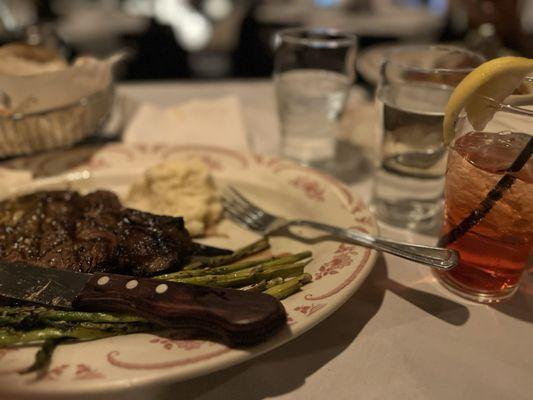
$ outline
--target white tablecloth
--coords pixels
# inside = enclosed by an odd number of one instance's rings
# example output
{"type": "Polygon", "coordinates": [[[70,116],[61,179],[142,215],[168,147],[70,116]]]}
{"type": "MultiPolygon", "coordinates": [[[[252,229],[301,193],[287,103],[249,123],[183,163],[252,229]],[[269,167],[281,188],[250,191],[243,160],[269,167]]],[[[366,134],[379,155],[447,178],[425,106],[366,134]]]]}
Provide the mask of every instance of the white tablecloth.
{"type": "MultiPolygon", "coordinates": [[[[533,335],[533,268],[529,269],[519,291],[510,302],[497,306],[486,306],[469,303],[450,294],[438,285],[427,268],[389,255],[380,257],[373,271],[355,296],[329,318],[304,335],[273,351],[243,364],[200,378],[167,386],[138,389],[123,396],[128,399],[200,399],[204,400],[227,399],[393,399],[397,400],[436,399],[533,399],[533,351],[531,347],[533,335]]],[[[119,89],[123,93],[162,105],[168,105],[191,98],[235,94],[243,100],[246,125],[253,137],[254,150],[271,154],[275,151],[277,126],[272,88],[268,82],[249,81],[230,83],[177,83],[125,85],[119,89]]],[[[359,142],[373,143],[373,129],[364,119],[354,118],[353,134],[359,142]]],[[[399,239],[430,243],[436,239],[382,226],[382,234],[399,239]]],[[[369,197],[370,177],[363,174],[352,188],[365,199],[369,197]]]]}

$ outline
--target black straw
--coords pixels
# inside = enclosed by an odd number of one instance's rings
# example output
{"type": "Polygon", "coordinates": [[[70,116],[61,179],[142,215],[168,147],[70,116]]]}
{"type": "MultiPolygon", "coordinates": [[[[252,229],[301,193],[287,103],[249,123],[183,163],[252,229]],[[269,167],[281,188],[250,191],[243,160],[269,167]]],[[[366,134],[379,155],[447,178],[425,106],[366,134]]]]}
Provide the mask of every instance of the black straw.
{"type": "Polygon", "coordinates": [[[454,242],[469,231],[473,227],[479,223],[490,211],[496,202],[501,199],[506,191],[514,184],[516,177],[510,174],[520,171],[531,156],[533,149],[533,137],[531,137],[526,145],[511,165],[506,171],[505,175],[499,180],[493,189],[489,191],[485,198],[481,201],[478,207],[474,210],[460,223],[449,232],[440,238],[438,245],[444,247],[454,242]]]}

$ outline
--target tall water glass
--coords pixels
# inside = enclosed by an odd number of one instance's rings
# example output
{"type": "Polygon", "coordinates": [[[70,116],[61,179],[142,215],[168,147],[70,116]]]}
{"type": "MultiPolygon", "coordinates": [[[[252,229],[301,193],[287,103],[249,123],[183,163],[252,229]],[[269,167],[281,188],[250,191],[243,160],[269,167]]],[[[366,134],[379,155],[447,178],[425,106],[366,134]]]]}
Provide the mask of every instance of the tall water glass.
{"type": "Polygon", "coordinates": [[[447,151],[443,143],[442,125],[446,103],[455,86],[475,67],[484,61],[481,56],[461,48],[446,46],[409,46],[390,53],[381,68],[379,85],[376,94],[376,100],[379,110],[379,119],[381,150],[375,175],[371,206],[379,219],[389,224],[406,228],[423,230],[432,228],[440,221],[442,212],[444,177],[447,151]]]}
{"type": "Polygon", "coordinates": [[[342,115],[355,73],[355,59],[358,39],[352,34],[330,29],[307,29],[294,28],[278,31],[275,40],[274,81],[281,128],[281,154],[304,164],[320,165],[334,159],[337,133],[339,129],[339,121],[342,115]]]}

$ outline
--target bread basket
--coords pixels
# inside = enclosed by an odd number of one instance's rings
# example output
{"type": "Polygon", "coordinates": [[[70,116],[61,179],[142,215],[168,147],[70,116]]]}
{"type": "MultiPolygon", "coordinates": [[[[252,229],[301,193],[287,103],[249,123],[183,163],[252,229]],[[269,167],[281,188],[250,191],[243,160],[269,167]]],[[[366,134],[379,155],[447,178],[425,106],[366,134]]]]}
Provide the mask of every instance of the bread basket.
{"type": "Polygon", "coordinates": [[[4,104],[0,109],[0,158],[29,154],[70,146],[97,133],[109,116],[113,105],[114,91],[112,72],[113,65],[122,57],[118,55],[102,60],[85,57],[76,61],[76,63],[61,70],[21,76],[0,74],[0,101],[4,104]]]}
{"type": "Polygon", "coordinates": [[[104,89],[66,105],[36,112],[24,112],[0,117],[0,158],[35,153],[70,146],[97,133],[108,117],[113,104],[113,86],[104,89]]]}

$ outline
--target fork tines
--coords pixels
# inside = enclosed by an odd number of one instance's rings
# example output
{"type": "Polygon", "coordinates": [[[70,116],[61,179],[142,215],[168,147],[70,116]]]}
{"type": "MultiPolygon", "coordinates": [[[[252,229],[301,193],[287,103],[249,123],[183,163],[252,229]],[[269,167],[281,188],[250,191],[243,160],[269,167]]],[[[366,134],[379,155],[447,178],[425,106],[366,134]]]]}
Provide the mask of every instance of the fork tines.
{"type": "Polygon", "coordinates": [[[274,217],[264,211],[248,200],[234,188],[229,185],[222,190],[222,202],[225,210],[234,221],[247,228],[258,231],[263,231],[274,218],[274,217]]]}

